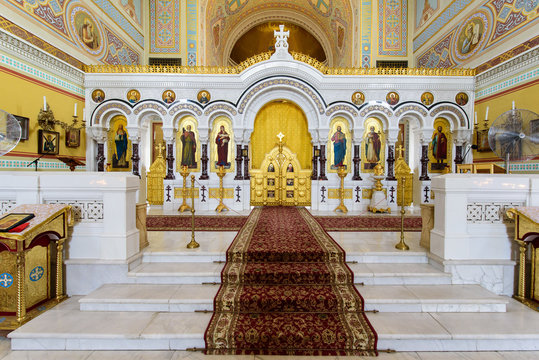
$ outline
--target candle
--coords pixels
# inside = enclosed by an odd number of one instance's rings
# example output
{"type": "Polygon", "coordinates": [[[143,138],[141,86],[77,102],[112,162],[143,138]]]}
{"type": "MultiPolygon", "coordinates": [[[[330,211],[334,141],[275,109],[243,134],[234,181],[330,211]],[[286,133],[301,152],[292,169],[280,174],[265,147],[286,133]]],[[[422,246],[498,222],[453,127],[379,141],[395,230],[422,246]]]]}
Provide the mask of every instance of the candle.
{"type": "Polygon", "coordinates": [[[477,112],[475,112],[475,117],[474,124],[477,125],[477,112]]]}
{"type": "Polygon", "coordinates": [[[487,105],[486,111],[485,120],[488,120],[488,116],[489,108],[487,105]]]}
{"type": "Polygon", "coordinates": [[[512,110],[516,109],[515,108],[515,101],[512,101],[512,110]]]}
{"type": "Polygon", "coordinates": [[[77,103],[75,103],[74,106],[74,116],[77,116],[77,103]]]}
{"type": "Polygon", "coordinates": [[[43,105],[44,103],[43,110],[45,111],[47,110],[46,97],[47,96],[43,96],[43,105]]]}

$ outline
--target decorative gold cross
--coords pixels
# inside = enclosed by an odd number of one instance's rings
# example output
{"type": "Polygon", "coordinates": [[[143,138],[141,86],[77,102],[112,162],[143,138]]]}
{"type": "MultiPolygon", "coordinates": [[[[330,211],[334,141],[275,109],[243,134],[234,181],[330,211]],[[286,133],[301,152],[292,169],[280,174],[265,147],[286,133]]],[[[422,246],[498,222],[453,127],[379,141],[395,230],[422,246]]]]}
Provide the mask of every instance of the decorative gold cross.
{"type": "Polygon", "coordinates": [[[158,157],[162,157],[162,151],[166,148],[161,144],[163,143],[159,143],[159,144],[155,146],[155,150],[159,151],[158,152],[158,157]]]}
{"type": "Polygon", "coordinates": [[[282,141],[282,139],[285,135],[280,132],[280,133],[276,135],[279,139],[281,143],[282,141]]]}
{"type": "Polygon", "coordinates": [[[404,149],[402,145],[399,145],[397,149],[398,153],[398,158],[402,158],[403,157],[403,153],[404,149]]]}

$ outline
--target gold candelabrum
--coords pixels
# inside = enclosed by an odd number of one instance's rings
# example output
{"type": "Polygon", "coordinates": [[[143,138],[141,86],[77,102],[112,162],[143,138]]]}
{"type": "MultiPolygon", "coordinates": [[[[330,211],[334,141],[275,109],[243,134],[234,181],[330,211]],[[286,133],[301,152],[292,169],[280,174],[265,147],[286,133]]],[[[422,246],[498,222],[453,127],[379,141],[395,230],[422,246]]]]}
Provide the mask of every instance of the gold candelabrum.
{"type": "Polygon", "coordinates": [[[191,198],[192,202],[191,211],[191,224],[192,230],[191,241],[187,244],[187,248],[191,249],[196,248],[198,248],[200,245],[196,242],[195,237],[195,208],[194,204],[195,182],[195,176],[191,174],[191,198]]]}
{"type": "Polygon", "coordinates": [[[344,179],[346,176],[346,168],[344,165],[340,165],[342,166],[339,166],[338,171],[337,173],[340,178],[340,186],[339,193],[340,203],[338,207],[334,210],[335,212],[340,211],[345,214],[349,211],[348,210],[347,208],[344,204],[344,196],[345,192],[344,185],[344,179]]]}
{"type": "Polygon", "coordinates": [[[401,203],[401,208],[400,212],[401,216],[401,228],[400,233],[401,231],[400,242],[394,246],[396,247],[394,248],[401,250],[409,250],[409,246],[405,243],[404,236],[404,222],[405,208],[404,210],[405,199],[404,195],[405,191],[405,176],[400,179],[402,180],[401,203]]]}
{"type": "Polygon", "coordinates": [[[184,165],[181,168],[180,174],[183,178],[183,185],[182,194],[183,200],[182,204],[177,211],[182,212],[191,209],[191,208],[187,203],[187,178],[189,174],[189,171],[188,166],[184,165]]]}
{"type": "Polygon", "coordinates": [[[226,174],[225,170],[223,165],[220,165],[217,174],[219,178],[219,195],[220,199],[219,204],[216,209],[215,211],[219,213],[224,210],[229,210],[229,209],[223,202],[224,195],[223,178],[226,174]]]}
{"type": "Polygon", "coordinates": [[[68,124],[62,121],[55,119],[53,112],[47,102],[45,109],[40,109],[37,119],[38,119],[38,124],[42,129],[50,131],[54,131],[55,126],[57,125],[61,127],[66,131],[73,130],[77,130],[82,128],[86,125],[84,119],[79,126],[78,123],[78,116],[73,114],[73,119],[72,124],[68,124]]]}

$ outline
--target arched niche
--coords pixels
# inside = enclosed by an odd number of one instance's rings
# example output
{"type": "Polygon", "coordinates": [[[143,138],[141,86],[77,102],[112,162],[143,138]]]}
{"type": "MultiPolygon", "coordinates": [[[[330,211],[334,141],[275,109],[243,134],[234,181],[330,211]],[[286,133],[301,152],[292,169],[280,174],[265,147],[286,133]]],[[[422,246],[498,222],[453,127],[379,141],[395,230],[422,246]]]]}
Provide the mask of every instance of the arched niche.
{"type": "Polygon", "coordinates": [[[178,120],[178,130],[176,136],[176,169],[181,170],[182,166],[186,164],[191,172],[196,172],[200,171],[201,164],[200,163],[200,153],[201,155],[200,146],[198,124],[197,120],[192,116],[186,116],[178,120]]]}
{"type": "Polygon", "coordinates": [[[352,138],[350,129],[351,127],[347,119],[338,115],[330,121],[330,128],[327,145],[327,173],[333,172],[337,173],[340,165],[346,166],[347,172],[351,172],[351,158],[352,138]]]}
{"type": "Polygon", "coordinates": [[[279,141],[277,135],[281,132],[284,136],[282,142],[296,155],[302,169],[311,169],[311,156],[312,152],[311,135],[308,130],[308,123],[304,111],[296,104],[288,100],[276,100],[268,103],[259,110],[254,121],[254,129],[250,137],[251,148],[252,167],[256,169],[260,168],[262,162],[267,154],[276,146],[279,141]]]}
{"type": "Polygon", "coordinates": [[[107,137],[108,152],[107,161],[107,168],[111,171],[131,171],[132,164],[131,160],[132,154],[132,147],[127,130],[127,119],[122,115],[117,115],[110,119],[107,137]]]}
{"type": "Polygon", "coordinates": [[[235,166],[234,158],[235,156],[235,151],[234,134],[231,119],[225,116],[217,116],[212,122],[212,126],[210,134],[210,172],[217,172],[220,164],[218,164],[219,147],[226,146],[226,154],[227,159],[226,164],[222,164],[226,172],[234,172],[235,166]],[[222,129],[227,135],[221,133],[222,129]]]}

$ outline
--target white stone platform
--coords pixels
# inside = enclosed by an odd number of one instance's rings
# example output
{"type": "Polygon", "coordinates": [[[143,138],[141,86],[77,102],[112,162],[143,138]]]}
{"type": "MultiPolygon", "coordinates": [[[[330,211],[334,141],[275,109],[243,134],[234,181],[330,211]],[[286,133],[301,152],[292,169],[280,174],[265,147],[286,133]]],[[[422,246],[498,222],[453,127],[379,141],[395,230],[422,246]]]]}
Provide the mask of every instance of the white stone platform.
{"type": "MultiPolygon", "coordinates": [[[[109,284],[84,297],[74,297],[38,317],[9,335],[13,350],[56,350],[69,351],[138,350],[169,351],[204,346],[203,334],[211,315],[193,311],[211,309],[218,285],[200,285],[207,280],[218,281],[222,263],[213,263],[214,259],[223,260],[226,249],[235,236],[232,232],[197,232],[197,240],[202,246],[192,251],[184,249],[192,234],[186,232],[149,232],[150,246],[144,252],[141,265],[129,272],[127,283],[109,284]]],[[[367,285],[357,287],[365,299],[367,310],[377,309],[381,312],[367,314],[379,336],[379,349],[390,348],[399,351],[496,351],[539,350],[539,314],[507,297],[495,295],[477,285],[451,285],[451,276],[428,264],[427,252],[418,246],[420,233],[406,233],[406,240],[412,249],[407,254],[394,249],[400,233],[330,233],[347,253],[347,260],[355,259],[362,262],[349,264],[355,275],[356,282],[364,281],[367,285]]],[[[174,352],[176,358],[189,357],[187,353],[174,352]]],[[[412,353],[408,358],[417,359],[420,354],[412,353]]]]}

